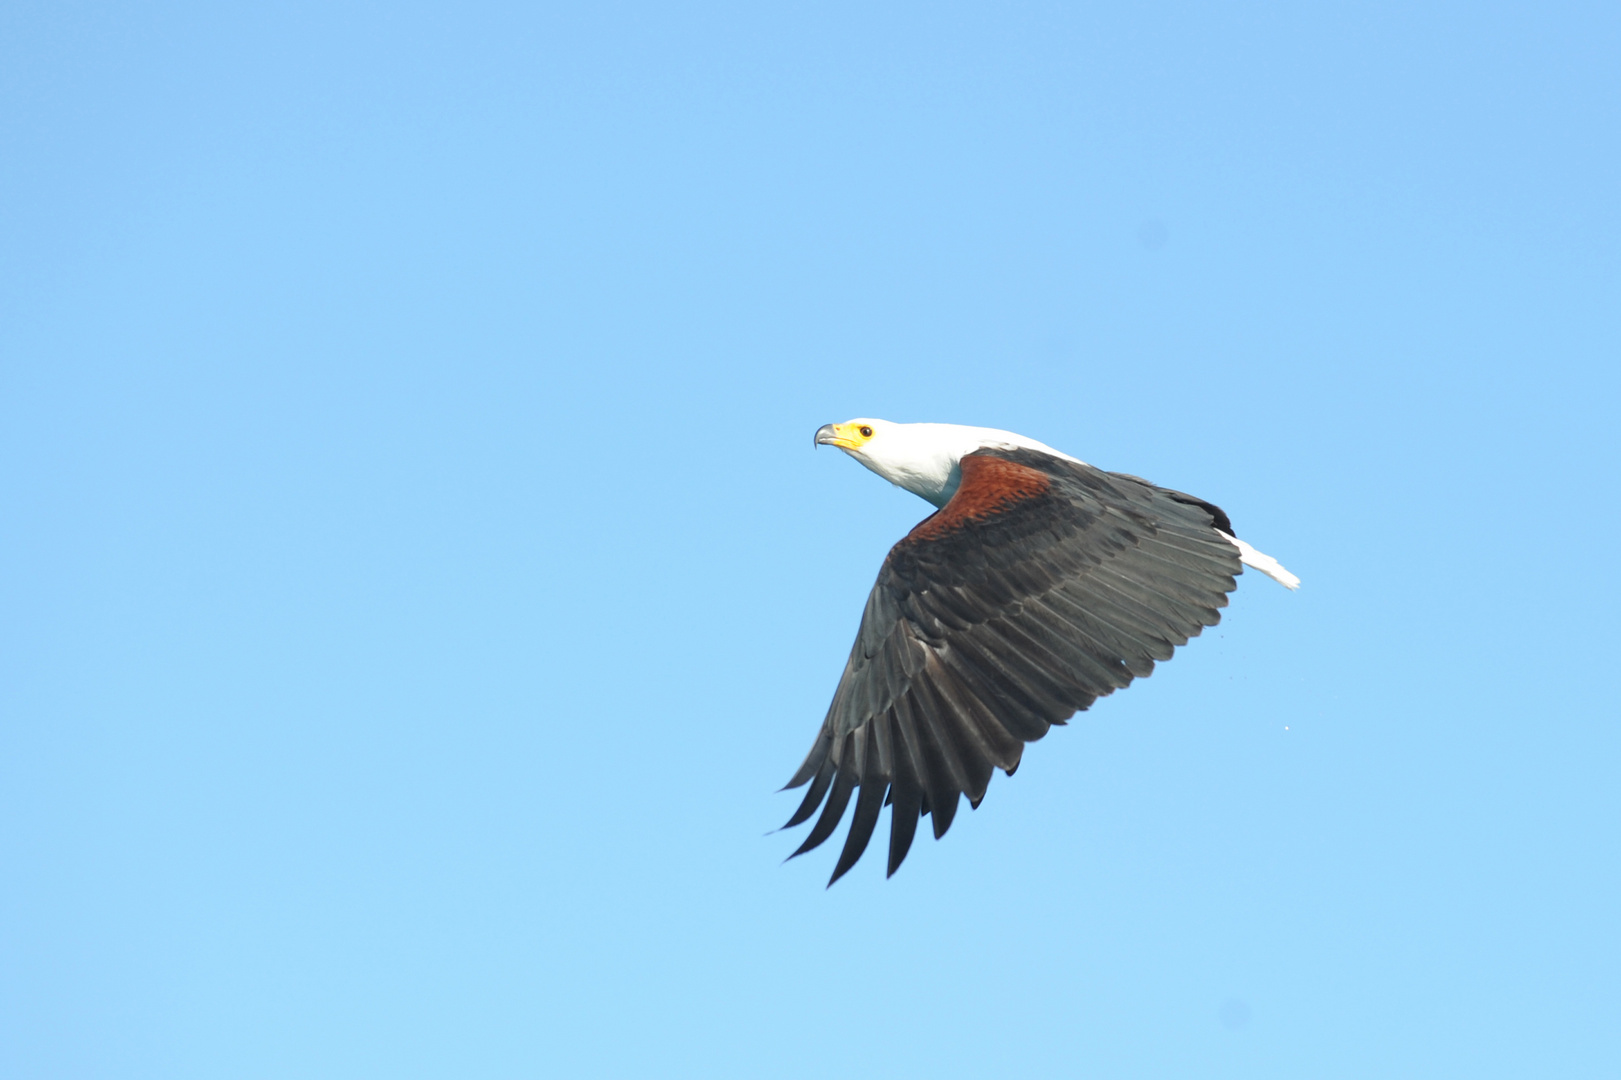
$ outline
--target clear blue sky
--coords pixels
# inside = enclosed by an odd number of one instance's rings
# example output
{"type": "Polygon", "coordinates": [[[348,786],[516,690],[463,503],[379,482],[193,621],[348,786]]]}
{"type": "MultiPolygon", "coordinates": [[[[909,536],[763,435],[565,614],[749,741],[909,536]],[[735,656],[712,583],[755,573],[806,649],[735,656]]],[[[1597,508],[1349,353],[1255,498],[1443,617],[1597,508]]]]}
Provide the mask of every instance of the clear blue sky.
{"type": "Polygon", "coordinates": [[[1613,4],[323,4],[23,3],[0,17],[0,1075],[21,1078],[602,1077],[1613,1077],[1621,1056],[1621,713],[1616,696],[1621,375],[1621,9],[1613,4]],[[873,854],[827,892],[834,848],[780,866],[799,836],[767,835],[797,803],[776,791],[811,744],[883,552],[930,508],[810,440],[819,423],[862,415],[1000,426],[1209,499],[1306,581],[1297,595],[1247,574],[1223,623],[1144,681],[1049,736],[939,843],[922,839],[893,881],[873,854]]]}

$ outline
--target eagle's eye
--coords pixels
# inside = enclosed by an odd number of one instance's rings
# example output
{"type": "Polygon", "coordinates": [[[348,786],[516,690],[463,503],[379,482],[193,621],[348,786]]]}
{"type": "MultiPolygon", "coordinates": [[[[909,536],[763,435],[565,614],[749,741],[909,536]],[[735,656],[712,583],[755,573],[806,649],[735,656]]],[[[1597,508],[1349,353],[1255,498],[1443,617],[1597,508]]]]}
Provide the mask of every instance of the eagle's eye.
{"type": "Polygon", "coordinates": [[[858,429],[860,435],[864,438],[871,438],[873,435],[873,429],[869,426],[862,426],[858,429]]]}

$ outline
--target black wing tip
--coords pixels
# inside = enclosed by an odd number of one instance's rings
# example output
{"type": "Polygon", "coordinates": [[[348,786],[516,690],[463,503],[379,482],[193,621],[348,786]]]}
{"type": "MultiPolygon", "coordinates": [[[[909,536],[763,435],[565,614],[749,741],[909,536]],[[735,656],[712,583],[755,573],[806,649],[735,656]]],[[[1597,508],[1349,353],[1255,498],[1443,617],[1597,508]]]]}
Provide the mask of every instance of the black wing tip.
{"type": "MultiPolygon", "coordinates": [[[[928,812],[917,805],[921,800],[914,793],[903,797],[903,804],[893,804],[894,787],[883,783],[880,797],[869,796],[870,813],[879,810],[883,804],[891,806],[891,837],[884,879],[892,878],[904,863],[910,851],[918,822],[928,812]],[[900,811],[901,821],[896,821],[896,811],[900,811]]],[[[871,838],[873,821],[861,829],[853,818],[850,824],[856,837],[847,836],[845,846],[824,888],[829,889],[850,872],[865,853],[871,838]]],[[[799,847],[782,860],[782,866],[817,848],[830,839],[835,829],[829,829],[820,837],[814,828],[799,847]]],[[[765,834],[769,836],[801,823],[802,819],[765,834]]],[[[859,797],[856,812],[861,813],[859,797]]],[[[824,815],[829,808],[823,807],[824,815]]]]}
{"type": "Polygon", "coordinates": [[[829,789],[836,768],[830,760],[824,762],[813,778],[800,805],[785,823],[783,829],[796,826],[809,818],[821,804],[829,789]]]}
{"type": "Polygon", "coordinates": [[[823,842],[825,838],[814,838],[814,836],[807,836],[806,840],[795,850],[788,856],[784,859],[784,863],[805,854],[819,846],[823,842]]]}

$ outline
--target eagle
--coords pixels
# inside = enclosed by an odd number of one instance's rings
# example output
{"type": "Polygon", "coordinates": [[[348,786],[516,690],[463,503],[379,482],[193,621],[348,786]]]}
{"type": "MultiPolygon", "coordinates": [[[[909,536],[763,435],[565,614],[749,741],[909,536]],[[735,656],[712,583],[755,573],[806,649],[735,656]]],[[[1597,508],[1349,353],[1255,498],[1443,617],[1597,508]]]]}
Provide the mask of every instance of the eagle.
{"type": "Polygon", "coordinates": [[[892,807],[887,872],[893,876],[910,850],[920,818],[929,816],[936,840],[946,835],[963,796],[977,809],[997,768],[1013,776],[1026,745],[1172,656],[1174,649],[1216,623],[1243,567],[1250,567],[1294,590],[1300,579],[1236,536],[1228,514],[1211,502],[1127,474],[1105,471],[1039,442],[1007,431],[959,425],[857,419],[818,428],[813,445],[834,445],[875,473],[937,508],[888,552],[866,603],[854,645],[812,748],[784,790],[810,785],[784,829],[821,814],[792,858],[818,847],[836,830],[852,798],[856,806],[829,888],[860,859],[885,805],[892,807]]]}

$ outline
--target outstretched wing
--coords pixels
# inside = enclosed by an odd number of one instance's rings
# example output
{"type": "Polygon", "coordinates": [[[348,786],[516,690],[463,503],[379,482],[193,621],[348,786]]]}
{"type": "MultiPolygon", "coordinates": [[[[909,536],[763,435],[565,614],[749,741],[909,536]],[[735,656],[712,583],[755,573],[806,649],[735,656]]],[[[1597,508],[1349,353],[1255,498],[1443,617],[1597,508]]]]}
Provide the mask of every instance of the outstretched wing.
{"type": "Polygon", "coordinates": [[[1216,531],[1233,532],[1222,510],[1190,496],[1034,450],[980,450],[961,459],[961,485],[945,507],[918,525],[888,553],[869,597],[852,651],[817,739],[787,787],[811,786],[786,828],[822,812],[795,856],[819,846],[832,834],[854,796],[854,818],[829,885],[860,859],[885,804],[892,804],[888,873],[893,875],[910,848],[920,816],[930,815],[936,839],[947,833],[962,794],[977,808],[996,767],[1013,774],[1026,744],[1152,668],[1205,627],[1215,625],[1241,570],[1239,549],[1216,531]]]}

